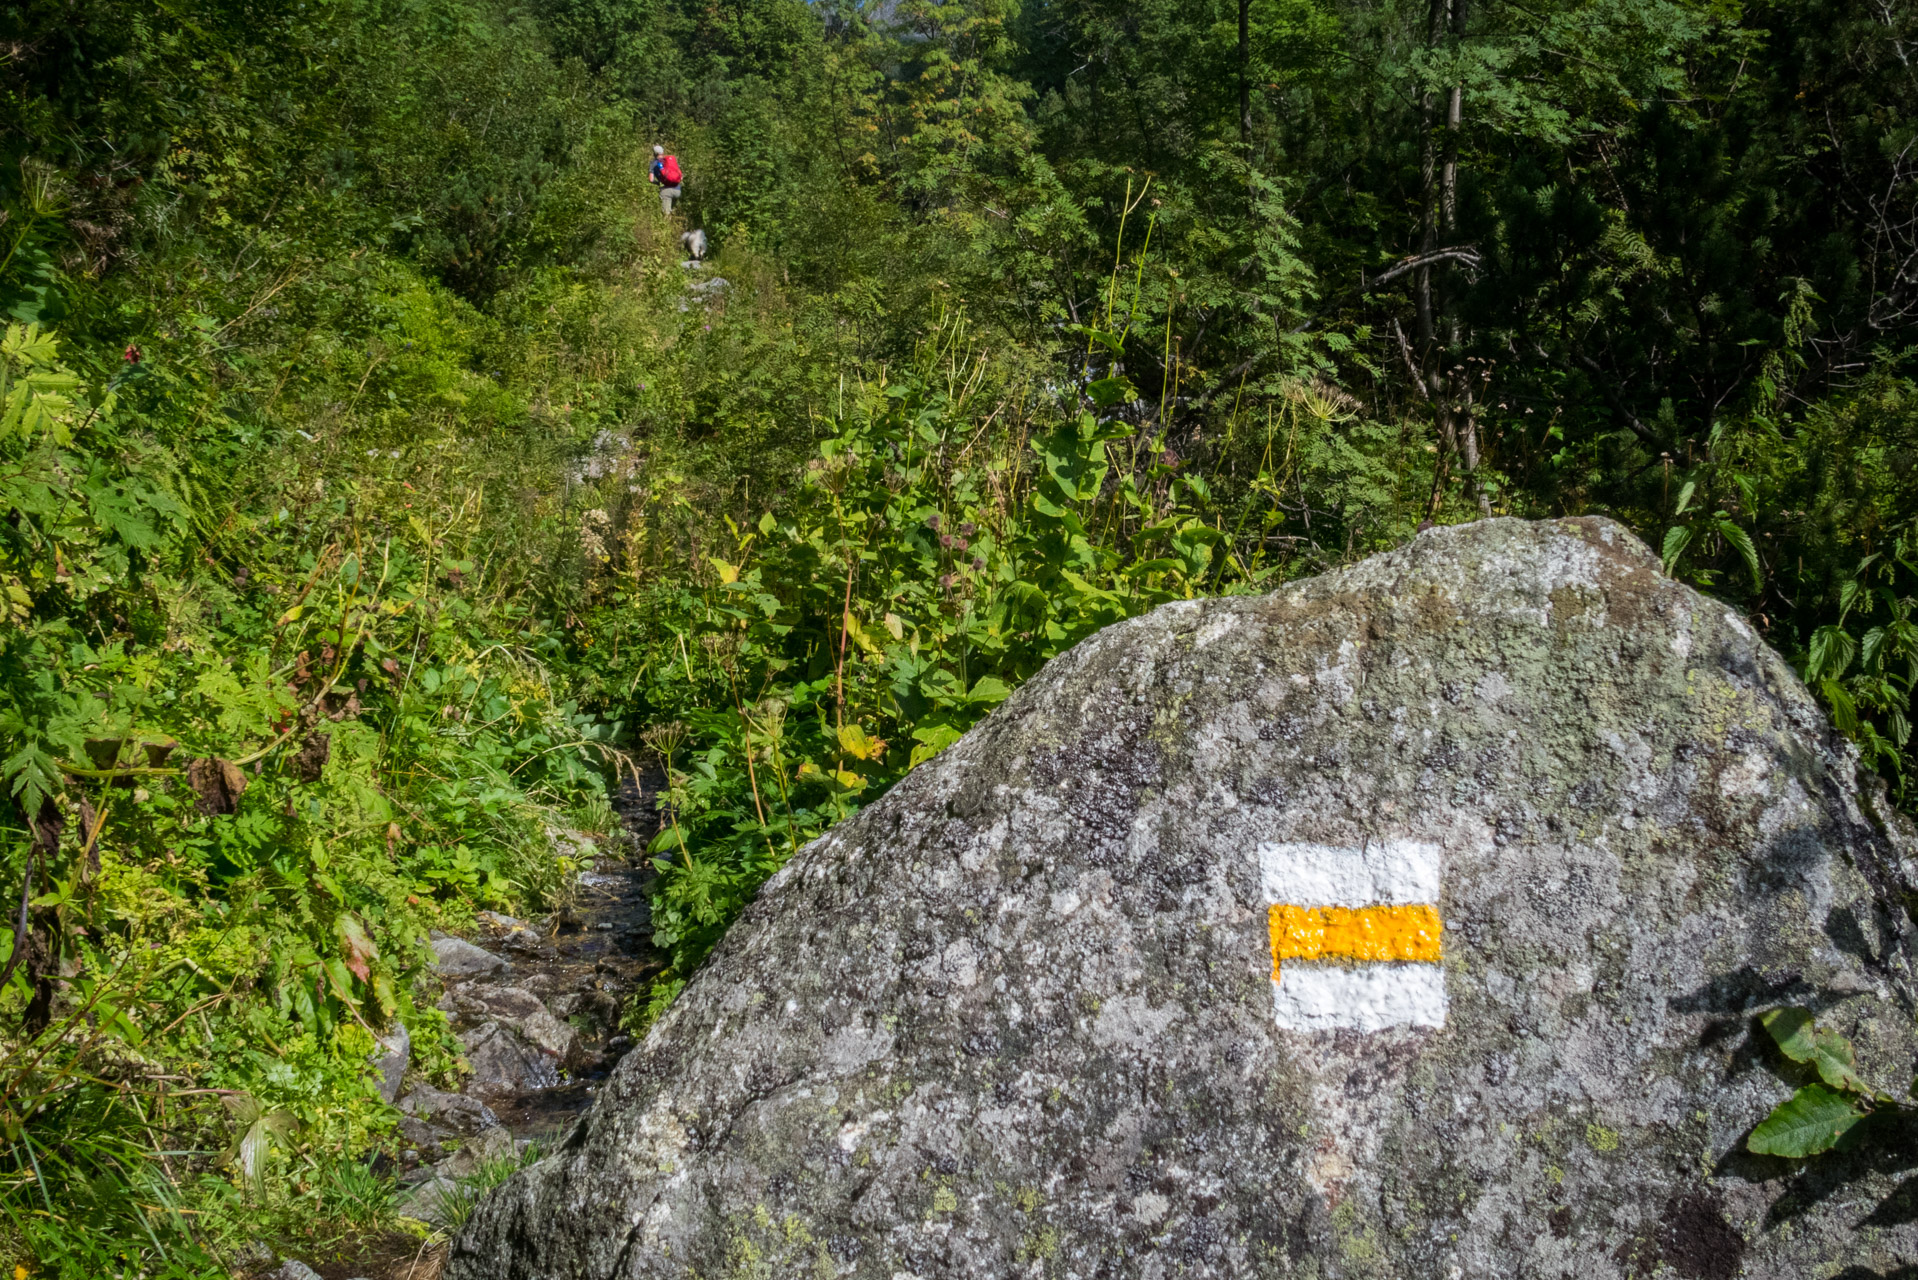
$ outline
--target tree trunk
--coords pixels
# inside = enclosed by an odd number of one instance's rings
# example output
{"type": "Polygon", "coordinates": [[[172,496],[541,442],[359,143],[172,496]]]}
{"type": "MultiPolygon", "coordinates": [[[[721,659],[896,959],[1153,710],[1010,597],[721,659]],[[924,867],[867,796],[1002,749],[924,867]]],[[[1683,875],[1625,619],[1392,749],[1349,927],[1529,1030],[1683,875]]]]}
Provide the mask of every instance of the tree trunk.
{"type": "MultiPolygon", "coordinates": [[[[1455,83],[1449,90],[1446,115],[1446,132],[1441,179],[1440,205],[1441,229],[1447,237],[1455,235],[1457,227],[1457,188],[1459,140],[1462,123],[1463,85],[1455,83]]],[[[1450,0],[1448,25],[1452,44],[1455,48],[1463,39],[1468,0],[1450,0]]]]}
{"type": "MultiPolygon", "coordinates": [[[[1467,365],[1457,365],[1449,381],[1456,438],[1460,452],[1460,470],[1483,518],[1492,515],[1488,497],[1479,482],[1480,451],[1476,431],[1475,397],[1467,365]]],[[[1440,194],[1442,231],[1447,241],[1455,241],[1458,235],[1457,194],[1463,95],[1462,84],[1454,83],[1448,95],[1445,147],[1440,194]]],[[[1450,0],[1449,34],[1455,50],[1464,38],[1469,0],[1450,0]]],[[[1454,318],[1450,326],[1450,346],[1459,347],[1465,338],[1461,323],[1454,318]]],[[[1459,269],[1453,263],[1444,268],[1449,272],[1459,269]]]]}
{"type": "MultiPolygon", "coordinates": [[[[1414,293],[1416,313],[1417,379],[1433,409],[1439,442],[1427,519],[1435,519],[1442,497],[1452,445],[1451,421],[1446,409],[1439,359],[1433,268],[1426,264],[1417,271],[1414,293]]],[[[1428,87],[1420,90],[1419,107],[1421,208],[1419,253],[1428,254],[1437,247],[1439,208],[1437,181],[1436,99],[1428,87]]],[[[1446,0],[1428,0],[1427,49],[1436,48],[1445,30],[1446,0]]]]}
{"type": "Polygon", "coordinates": [[[1238,21],[1239,116],[1242,146],[1248,166],[1252,159],[1252,127],[1250,81],[1250,49],[1249,0],[1239,0],[1237,13],[1238,21]]]}
{"type": "MultiPolygon", "coordinates": [[[[1427,518],[1435,518],[1442,500],[1445,481],[1453,460],[1483,516],[1491,511],[1476,474],[1480,461],[1473,393],[1468,366],[1446,367],[1446,352],[1461,345],[1465,335],[1456,316],[1440,321],[1447,309],[1442,293],[1445,278],[1458,268],[1449,263],[1419,268],[1415,286],[1418,382],[1434,414],[1439,450],[1427,518]]],[[[1456,82],[1445,95],[1442,142],[1438,95],[1429,88],[1421,89],[1419,106],[1421,203],[1420,254],[1429,254],[1457,236],[1459,148],[1463,114],[1463,85],[1456,82]]],[[[1427,0],[1426,46],[1430,51],[1463,40],[1469,0],[1427,0]]]]}

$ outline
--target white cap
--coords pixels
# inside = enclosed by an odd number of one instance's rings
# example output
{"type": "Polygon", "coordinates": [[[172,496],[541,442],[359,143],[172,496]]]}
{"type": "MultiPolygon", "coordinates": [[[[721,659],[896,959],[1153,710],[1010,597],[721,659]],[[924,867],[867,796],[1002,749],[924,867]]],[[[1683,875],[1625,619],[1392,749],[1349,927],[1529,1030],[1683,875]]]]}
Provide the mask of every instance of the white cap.
{"type": "Polygon", "coordinates": [[[653,147],[653,153],[657,156],[664,156],[664,149],[662,145],[656,144],[653,147]]]}

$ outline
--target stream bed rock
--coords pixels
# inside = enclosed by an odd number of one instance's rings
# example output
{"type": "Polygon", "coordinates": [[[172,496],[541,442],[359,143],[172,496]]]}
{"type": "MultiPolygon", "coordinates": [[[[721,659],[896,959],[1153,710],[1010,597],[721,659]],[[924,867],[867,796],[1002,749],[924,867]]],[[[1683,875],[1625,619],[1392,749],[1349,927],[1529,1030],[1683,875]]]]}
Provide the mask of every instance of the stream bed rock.
{"type": "MultiPolygon", "coordinates": [[[[446,1223],[448,1205],[482,1166],[552,1142],[588,1106],[627,1042],[618,1025],[625,999],[665,962],[651,947],[647,896],[653,869],[599,853],[570,835],[569,856],[586,863],[569,907],[535,924],[485,910],[477,914],[478,940],[439,935],[433,939],[440,1008],[450,1019],[470,1069],[453,1092],[416,1079],[400,1083],[406,1063],[399,1032],[381,1044],[382,1093],[400,1110],[401,1211],[435,1224],[446,1223]]],[[[632,797],[626,823],[631,840],[644,838],[651,793],[632,797]]]]}
{"type": "Polygon", "coordinates": [[[1755,1024],[1764,1010],[1803,1005],[1857,1044],[1861,1074],[1902,1096],[1917,1057],[1911,960],[1912,837],[1856,780],[1856,762],[1791,671],[1733,611],[1663,576],[1656,556],[1615,523],[1584,519],[1436,528],[1398,550],[1264,596],[1178,603],[1103,631],[1050,664],[965,738],[793,859],[756,901],[555,1151],[489,1195],[452,1242],[447,1280],[600,1280],[695,1276],[1092,1277],[1888,1277],[1918,1257],[1918,1146],[1896,1120],[1870,1121],[1853,1148],[1803,1163],[1748,1154],[1747,1135],[1802,1079],[1755,1024]]]}

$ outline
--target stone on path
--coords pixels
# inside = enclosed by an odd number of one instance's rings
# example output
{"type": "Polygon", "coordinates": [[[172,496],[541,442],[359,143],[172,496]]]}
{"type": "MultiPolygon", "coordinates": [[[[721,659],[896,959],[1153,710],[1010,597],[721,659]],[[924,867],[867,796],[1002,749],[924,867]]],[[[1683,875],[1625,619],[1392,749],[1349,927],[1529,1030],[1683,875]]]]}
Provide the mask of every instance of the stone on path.
{"type": "Polygon", "coordinates": [[[543,1008],[521,1020],[517,1028],[523,1040],[550,1056],[560,1067],[570,1069],[582,1061],[583,1051],[578,1032],[543,1008]]]}
{"type": "Polygon", "coordinates": [[[434,939],[431,944],[436,956],[435,969],[443,979],[462,979],[486,976],[499,972],[507,965],[503,959],[463,939],[449,936],[434,939]]]}
{"type": "Polygon", "coordinates": [[[494,1126],[482,1131],[466,1142],[450,1157],[439,1164],[438,1171],[442,1176],[458,1178],[469,1177],[478,1172],[482,1164],[508,1158],[516,1153],[515,1141],[510,1131],[503,1126],[494,1126]]]}
{"type": "Polygon", "coordinates": [[[460,1011],[480,1016],[490,1016],[512,1024],[546,1010],[545,1004],[531,992],[518,987],[492,987],[475,984],[454,992],[453,1003],[460,1011]]]}
{"type": "Polygon", "coordinates": [[[498,1098],[535,1089],[551,1088],[558,1083],[557,1067],[539,1048],[527,1045],[510,1029],[497,1022],[489,1021],[458,1035],[473,1072],[465,1087],[473,1093],[498,1098]]]}
{"type": "MultiPolygon", "coordinates": [[[[474,1062],[476,1073],[480,1073],[479,1062],[472,1057],[475,1052],[490,1055],[491,1065],[474,1079],[477,1085],[484,1076],[513,1076],[528,1069],[512,1061],[512,1054],[502,1046],[497,1049],[480,1049],[481,1041],[490,1043],[493,1037],[487,1026],[492,1022],[516,1031],[524,1044],[549,1056],[557,1066],[570,1069],[579,1065],[587,1055],[577,1031],[552,1013],[544,1002],[530,992],[519,987],[493,987],[473,983],[452,993],[450,1004],[455,1010],[490,1020],[468,1034],[469,1060],[474,1062]]],[[[501,1087],[496,1081],[486,1086],[496,1090],[501,1087]]]]}
{"type": "Polygon", "coordinates": [[[410,1058],[411,1038],[405,1024],[395,1019],[390,1029],[378,1039],[376,1051],[372,1056],[373,1064],[380,1076],[378,1091],[383,1102],[393,1104],[398,1096],[410,1058]]]}
{"type": "Polygon", "coordinates": [[[1885,1277],[1918,1256],[1911,1135],[1872,1120],[1855,1148],[1801,1163],[1748,1154],[1748,1134],[1802,1080],[1755,1025],[1760,1012],[1800,1004],[1855,1041],[1864,1077],[1902,1096],[1916,1056],[1907,902],[1918,866],[1907,826],[1856,786],[1856,761],[1790,670],[1735,612],[1663,576],[1657,557],[1615,523],[1583,519],[1433,529],[1399,550],[1265,596],[1178,603],[1103,631],[1050,664],[970,734],[792,860],[770,883],[554,1153],[492,1192],[453,1240],[447,1280],[817,1274],[871,1280],[947,1277],[1552,1277],[1885,1277]]]}
{"type": "Polygon", "coordinates": [[[484,1101],[421,1084],[416,1086],[398,1101],[398,1107],[404,1114],[434,1125],[451,1134],[470,1135],[499,1124],[498,1119],[484,1101]]]}
{"type": "Polygon", "coordinates": [[[463,1190],[457,1180],[434,1172],[432,1176],[401,1192],[394,1205],[401,1214],[435,1226],[449,1226],[453,1216],[453,1207],[463,1190]]]}

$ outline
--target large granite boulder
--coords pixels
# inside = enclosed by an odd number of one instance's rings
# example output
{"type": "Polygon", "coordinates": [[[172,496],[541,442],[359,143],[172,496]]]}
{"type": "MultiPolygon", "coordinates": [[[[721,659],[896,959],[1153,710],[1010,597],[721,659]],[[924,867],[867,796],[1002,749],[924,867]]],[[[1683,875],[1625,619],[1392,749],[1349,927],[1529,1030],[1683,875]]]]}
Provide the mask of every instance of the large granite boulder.
{"type": "Polygon", "coordinates": [[[1918,1258],[1918,1185],[1898,1181],[1918,1153],[1894,1117],[1866,1122],[1852,1148],[1802,1162],[1748,1154],[1746,1136],[1803,1079],[1756,1024],[1764,1010],[1803,1005],[1856,1042],[1862,1074],[1902,1094],[1917,1057],[1909,963],[1911,841],[1856,783],[1855,763],[1791,671],[1732,610],[1666,578],[1651,552],[1616,524],[1584,518],[1533,524],[1502,520],[1427,532],[1403,549],[1264,596],[1178,603],[1100,633],[1054,662],[962,741],[797,857],[772,882],[558,1150],[490,1195],[453,1242],[448,1280],[759,1276],[940,1277],[1873,1277],[1918,1258]]]}

